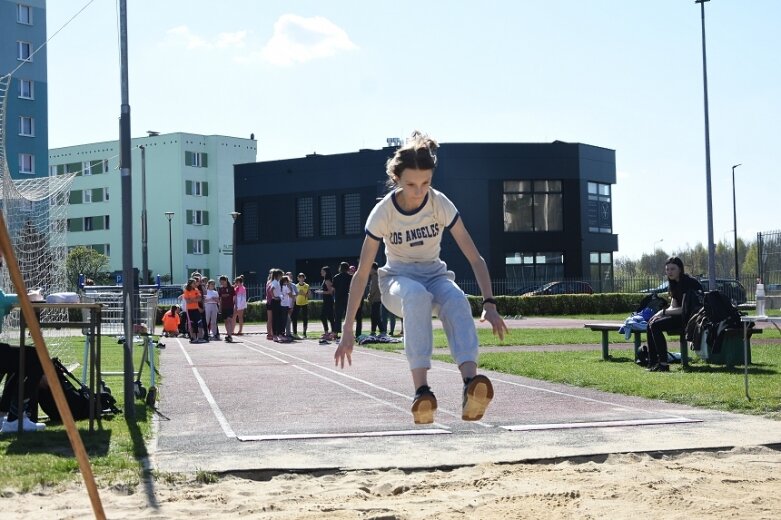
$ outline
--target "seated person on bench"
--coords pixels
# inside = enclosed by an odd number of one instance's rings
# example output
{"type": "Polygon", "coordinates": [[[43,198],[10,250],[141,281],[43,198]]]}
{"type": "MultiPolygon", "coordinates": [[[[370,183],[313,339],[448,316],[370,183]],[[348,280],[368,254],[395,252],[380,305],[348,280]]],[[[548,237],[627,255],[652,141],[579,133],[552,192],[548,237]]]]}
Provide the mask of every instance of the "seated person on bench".
{"type": "MultiPolygon", "coordinates": [[[[684,302],[689,294],[703,291],[701,284],[696,279],[684,273],[684,265],[681,259],[677,257],[669,257],[665,264],[665,272],[668,279],[668,288],[671,301],[669,306],[658,311],[648,322],[647,333],[649,361],[649,371],[656,372],[669,372],[667,343],[664,332],[671,332],[682,333],[687,320],[689,316],[684,316],[684,302]]],[[[691,314],[690,310],[687,314],[691,314]]]]}
{"type": "Polygon", "coordinates": [[[45,428],[45,424],[32,422],[28,417],[30,399],[35,395],[38,386],[43,376],[43,370],[34,347],[26,347],[24,372],[25,376],[23,396],[24,396],[24,409],[21,414],[18,409],[18,380],[16,375],[19,369],[20,347],[0,342],[0,376],[7,374],[5,389],[0,400],[0,409],[8,410],[8,415],[2,422],[0,429],[1,433],[14,433],[18,431],[18,424],[19,416],[22,417],[23,431],[40,431],[45,428]]]}

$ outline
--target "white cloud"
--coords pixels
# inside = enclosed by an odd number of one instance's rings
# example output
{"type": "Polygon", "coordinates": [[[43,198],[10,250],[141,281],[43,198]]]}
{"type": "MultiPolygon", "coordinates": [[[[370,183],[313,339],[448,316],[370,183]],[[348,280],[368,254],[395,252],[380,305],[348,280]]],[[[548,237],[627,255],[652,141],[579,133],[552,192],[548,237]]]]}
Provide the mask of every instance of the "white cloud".
{"type": "Polygon", "coordinates": [[[260,55],[263,60],[275,65],[292,65],[298,63],[303,63],[316,59],[333,56],[339,52],[354,50],[358,48],[350,39],[345,31],[326,18],[318,16],[307,18],[292,14],[284,14],[274,23],[274,33],[262,50],[260,55]]]}
{"type": "Polygon", "coordinates": [[[247,35],[247,31],[241,31],[221,33],[214,37],[208,39],[200,36],[192,32],[189,27],[183,25],[172,28],[167,31],[166,43],[175,46],[183,47],[189,50],[208,50],[217,48],[220,49],[244,48],[247,35]]]}

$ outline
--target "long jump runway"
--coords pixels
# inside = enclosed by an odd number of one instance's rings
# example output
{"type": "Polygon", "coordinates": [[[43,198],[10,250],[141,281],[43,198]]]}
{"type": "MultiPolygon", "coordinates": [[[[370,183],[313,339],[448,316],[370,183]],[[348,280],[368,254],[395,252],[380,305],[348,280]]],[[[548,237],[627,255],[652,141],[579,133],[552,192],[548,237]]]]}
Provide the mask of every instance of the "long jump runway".
{"type": "MultiPolygon", "coordinates": [[[[319,345],[315,339],[279,345],[258,334],[236,337],[234,344],[217,341],[196,345],[180,339],[167,339],[160,357],[162,375],[157,432],[152,451],[153,466],[161,471],[297,470],[444,467],[491,462],[509,462],[636,451],[676,450],[781,443],[781,422],[749,416],[711,411],[489,372],[496,395],[484,419],[478,422],[463,422],[460,416],[462,385],[456,366],[435,361],[428,380],[439,401],[435,424],[414,425],[410,412],[413,390],[405,356],[356,346],[352,367],[336,368],[332,360],[336,344],[319,345]]],[[[658,375],[638,371],[638,377],[647,377],[650,385],[658,375]]]]}

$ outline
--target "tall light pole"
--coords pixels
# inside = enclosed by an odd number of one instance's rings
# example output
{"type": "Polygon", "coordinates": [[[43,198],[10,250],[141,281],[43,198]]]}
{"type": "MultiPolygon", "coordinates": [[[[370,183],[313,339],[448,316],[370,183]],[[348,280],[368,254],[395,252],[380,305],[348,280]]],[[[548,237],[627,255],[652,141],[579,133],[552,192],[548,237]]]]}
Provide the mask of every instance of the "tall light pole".
{"type": "Polygon", "coordinates": [[[735,278],[737,281],[739,278],[738,246],[737,232],[736,215],[736,202],[735,179],[735,169],[743,164],[741,163],[732,166],[732,184],[733,206],[733,217],[734,239],[734,256],[735,278]]]}
{"type": "Polygon", "coordinates": [[[168,220],[169,236],[169,283],[173,285],[174,281],[173,279],[172,246],[172,241],[171,222],[173,217],[175,213],[170,211],[164,213],[168,220]]]}
{"type": "Polygon", "coordinates": [[[660,239],[654,242],[653,245],[653,249],[652,253],[655,253],[656,251],[656,245],[663,242],[664,240],[664,238],[660,238],[660,239]]]}
{"type": "Polygon", "coordinates": [[[713,226],[712,191],[711,176],[710,153],[709,130],[708,92],[707,83],[706,45],[705,34],[705,24],[704,3],[710,0],[695,0],[701,7],[702,46],[703,64],[704,100],[705,140],[706,162],[706,184],[708,243],[708,270],[709,290],[716,290],[715,275],[715,250],[713,226]]]}
{"type": "Polygon", "coordinates": [[[142,251],[142,266],[141,283],[145,285],[149,284],[148,275],[148,239],[146,193],[146,153],[146,146],[142,144],[139,147],[141,151],[141,177],[142,185],[141,192],[142,200],[141,223],[142,251]]]}
{"type": "Polygon", "coordinates": [[[232,255],[232,279],[235,279],[236,275],[236,254],[235,250],[236,238],[236,221],[241,213],[234,211],[230,213],[233,220],[232,239],[232,249],[231,247],[232,255]]]}

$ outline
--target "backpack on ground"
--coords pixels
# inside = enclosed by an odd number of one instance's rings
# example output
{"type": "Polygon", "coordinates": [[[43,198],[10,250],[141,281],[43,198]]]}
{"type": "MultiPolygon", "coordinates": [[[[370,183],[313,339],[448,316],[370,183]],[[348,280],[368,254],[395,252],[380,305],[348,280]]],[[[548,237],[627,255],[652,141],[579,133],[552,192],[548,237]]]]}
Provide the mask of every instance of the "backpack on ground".
{"type": "MultiPolygon", "coordinates": [[[[79,381],[62,363],[58,358],[52,358],[51,360],[56,372],[74,420],[89,419],[90,403],[90,389],[79,381]]],[[[122,411],[116,407],[116,400],[103,380],[99,382],[99,393],[102,410],[97,410],[98,399],[97,395],[94,402],[96,408],[94,417],[99,418],[103,416],[114,415],[122,411]]],[[[54,421],[61,421],[61,417],[49,386],[40,388],[38,398],[39,405],[49,418],[54,421]]]]}
{"type": "MultiPolygon", "coordinates": [[[[694,313],[688,321],[685,328],[685,336],[692,350],[696,351],[701,358],[708,359],[721,352],[724,341],[731,332],[742,328],[741,318],[742,314],[733,304],[729,297],[720,291],[716,290],[705,293],[702,306],[698,311],[694,313]]],[[[754,327],[754,323],[748,323],[748,328],[754,327]]]]}

